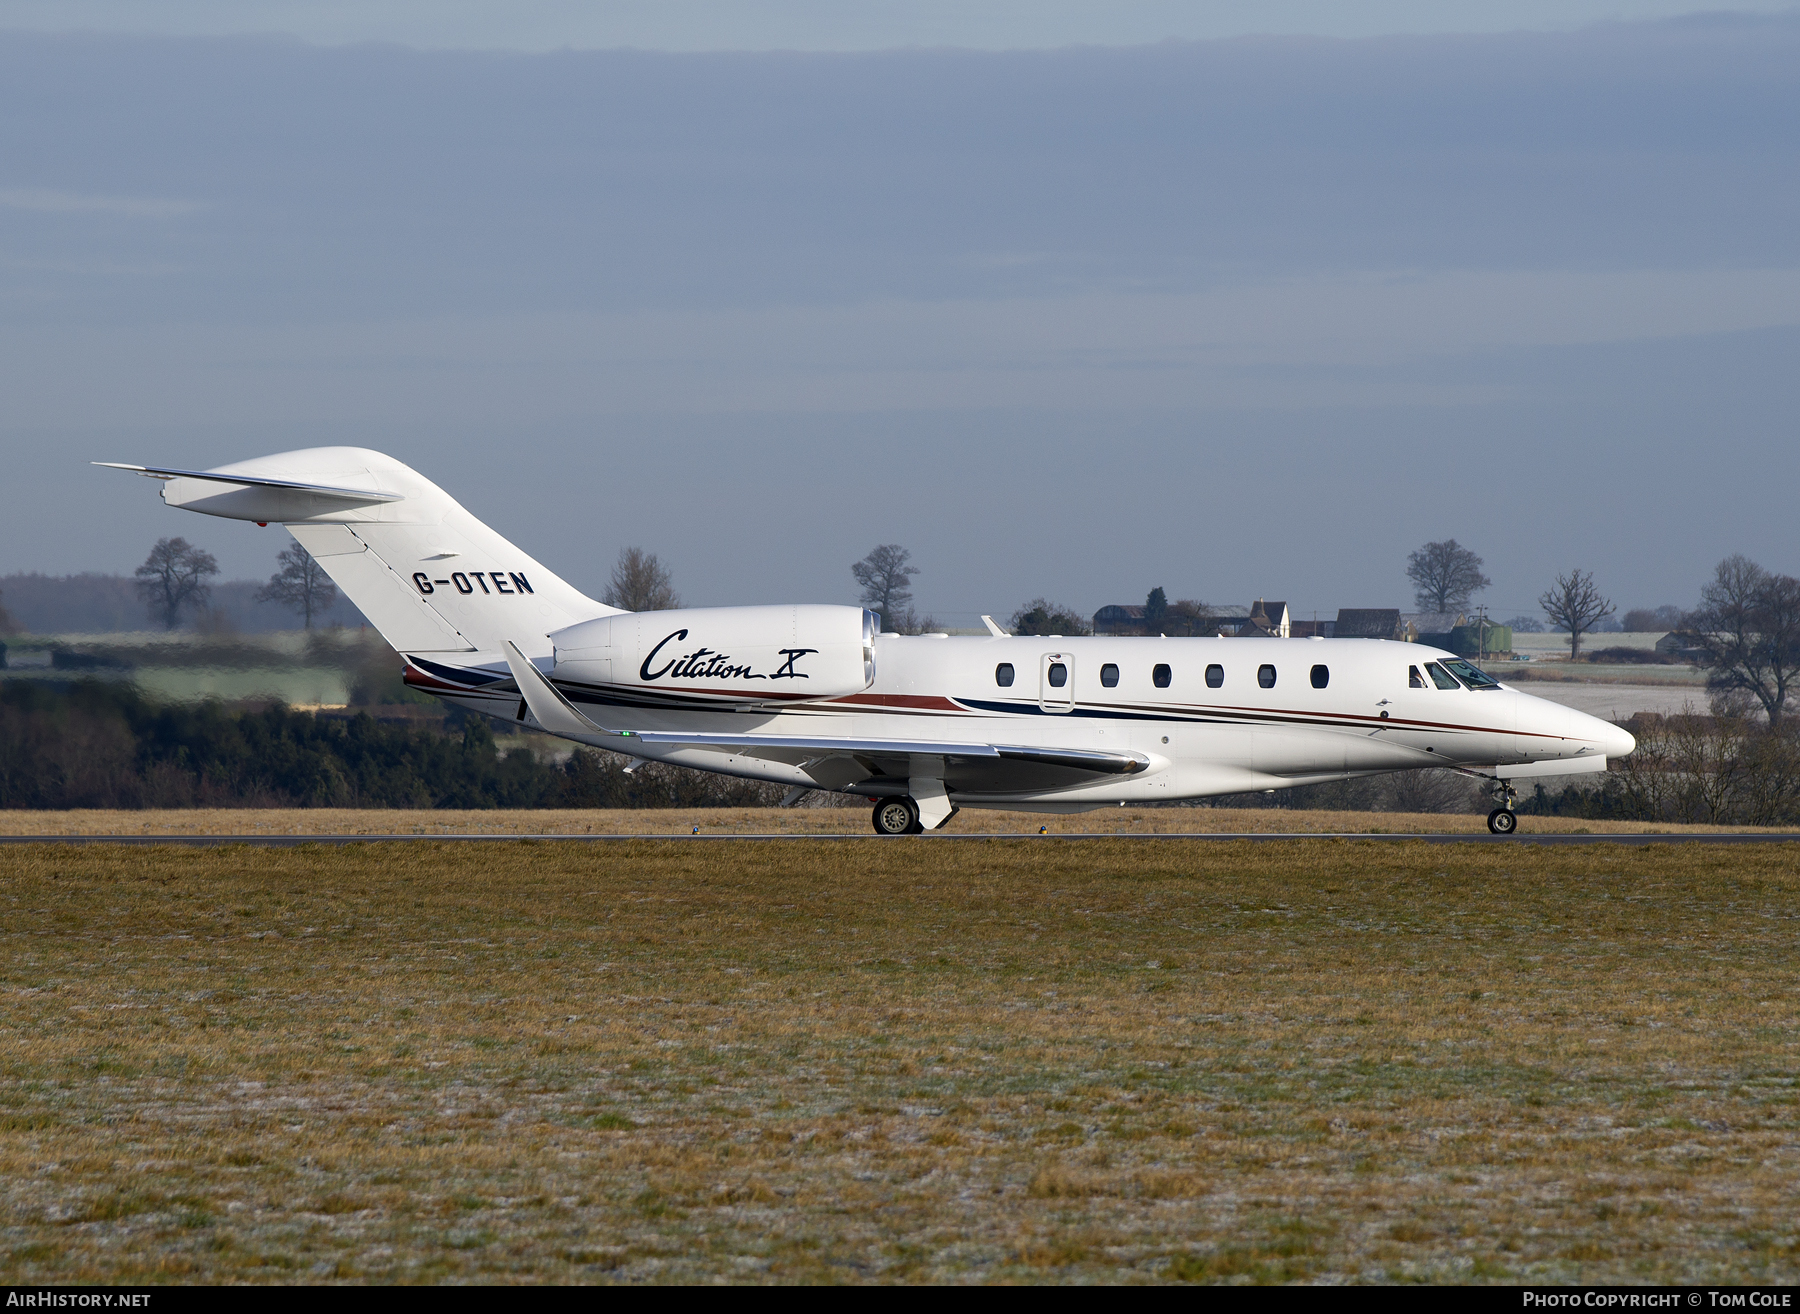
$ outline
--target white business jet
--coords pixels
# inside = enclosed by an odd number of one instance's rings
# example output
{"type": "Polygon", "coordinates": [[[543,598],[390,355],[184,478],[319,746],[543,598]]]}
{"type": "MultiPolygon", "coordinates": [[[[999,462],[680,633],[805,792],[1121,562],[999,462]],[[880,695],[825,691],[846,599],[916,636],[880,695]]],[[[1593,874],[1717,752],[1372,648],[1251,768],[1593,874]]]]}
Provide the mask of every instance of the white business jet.
{"type": "Polygon", "coordinates": [[[1454,768],[1490,779],[1497,796],[1489,830],[1512,833],[1516,779],[1602,770],[1636,743],[1615,725],[1513,689],[1453,654],[1421,645],[1361,639],[1197,638],[1010,636],[988,619],[989,637],[882,634],[876,613],[835,605],[757,606],[628,613],[596,602],[545,569],[404,463],[368,449],[330,447],[277,454],[202,471],[104,463],[159,479],[167,505],[221,517],[285,526],[404,659],[407,684],[460,706],[623,755],[789,785],[788,803],[817,788],[870,798],[878,834],[940,830],[962,806],[1060,813],[1282,788],[1411,769],[1454,768]]]}

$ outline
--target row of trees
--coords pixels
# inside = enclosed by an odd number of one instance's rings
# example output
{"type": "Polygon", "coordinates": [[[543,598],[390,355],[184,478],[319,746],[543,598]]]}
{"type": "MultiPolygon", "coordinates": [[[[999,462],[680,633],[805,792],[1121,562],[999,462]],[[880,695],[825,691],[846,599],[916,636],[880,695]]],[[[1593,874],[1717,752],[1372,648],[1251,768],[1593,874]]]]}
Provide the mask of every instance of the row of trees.
{"type": "Polygon", "coordinates": [[[627,774],[629,759],[584,748],[560,765],[523,748],[500,753],[485,719],[453,713],[442,726],[384,724],[363,713],[345,720],[320,717],[276,706],[232,709],[214,701],[197,705],[153,702],[125,683],[87,681],[61,686],[39,681],[0,681],[0,808],[45,809],[234,806],[296,807],[491,808],[773,806],[785,788],[651,763],[627,774]]]}
{"type": "Polygon", "coordinates": [[[1582,781],[1554,793],[1540,784],[1521,806],[1523,813],[1708,825],[1790,826],[1800,822],[1800,728],[1789,723],[1770,725],[1741,702],[1734,710],[1728,698],[1719,702],[1710,716],[1690,709],[1677,716],[1640,715],[1626,723],[1637,740],[1637,749],[1596,781],[1582,781]]]}

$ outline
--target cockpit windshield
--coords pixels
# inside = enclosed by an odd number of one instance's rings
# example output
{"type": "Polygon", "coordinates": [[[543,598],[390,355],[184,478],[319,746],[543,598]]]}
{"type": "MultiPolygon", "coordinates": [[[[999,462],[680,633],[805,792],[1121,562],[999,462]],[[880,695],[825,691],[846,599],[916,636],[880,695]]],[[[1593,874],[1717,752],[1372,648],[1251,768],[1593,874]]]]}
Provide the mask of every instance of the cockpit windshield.
{"type": "Polygon", "coordinates": [[[1498,681],[1465,660],[1453,658],[1443,660],[1442,664],[1469,688],[1475,691],[1493,690],[1501,687],[1498,681]]]}
{"type": "Polygon", "coordinates": [[[1438,689],[1443,690],[1454,690],[1459,688],[1457,681],[1437,663],[1431,662],[1426,664],[1425,669],[1438,689]]]}

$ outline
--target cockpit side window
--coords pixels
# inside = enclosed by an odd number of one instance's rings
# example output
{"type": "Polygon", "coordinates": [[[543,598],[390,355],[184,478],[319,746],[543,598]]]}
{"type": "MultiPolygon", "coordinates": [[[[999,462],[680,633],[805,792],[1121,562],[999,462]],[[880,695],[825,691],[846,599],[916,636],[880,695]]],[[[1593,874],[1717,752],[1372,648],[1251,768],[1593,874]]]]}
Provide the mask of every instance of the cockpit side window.
{"type": "Polygon", "coordinates": [[[1458,658],[1444,660],[1443,665],[1473,691],[1486,691],[1500,688],[1499,682],[1489,675],[1465,660],[1458,658]]]}
{"type": "Polygon", "coordinates": [[[1408,667],[1409,677],[1409,688],[1421,689],[1426,687],[1418,666],[1414,665],[1408,667]]]}
{"type": "Polygon", "coordinates": [[[1436,662],[1426,663],[1425,669],[1438,689],[1445,690],[1454,690],[1460,687],[1455,679],[1436,662]]]}

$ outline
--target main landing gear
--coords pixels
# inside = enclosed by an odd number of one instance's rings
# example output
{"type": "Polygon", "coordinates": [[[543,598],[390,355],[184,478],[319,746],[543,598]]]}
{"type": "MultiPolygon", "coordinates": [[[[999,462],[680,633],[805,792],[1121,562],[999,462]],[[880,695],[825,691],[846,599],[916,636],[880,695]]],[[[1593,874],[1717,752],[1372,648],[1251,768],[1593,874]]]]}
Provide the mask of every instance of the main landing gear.
{"type": "Polygon", "coordinates": [[[1517,818],[1514,810],[1517,796],[1515,787],[1509,781],[1500,781],[1496,791],[1496,798],[1500,805],[1490,812],[1487,819],[1488,830],[1495,835],[1510,835],[1516,832],[1517,818]]]}
{"type": "Polygon", "coordinates": [[[920,834],[923,830],[917,803],[909,796],[878,799],[874,805],[872,816],[872,824],[876,833],[882,835],[920,834]]]}

